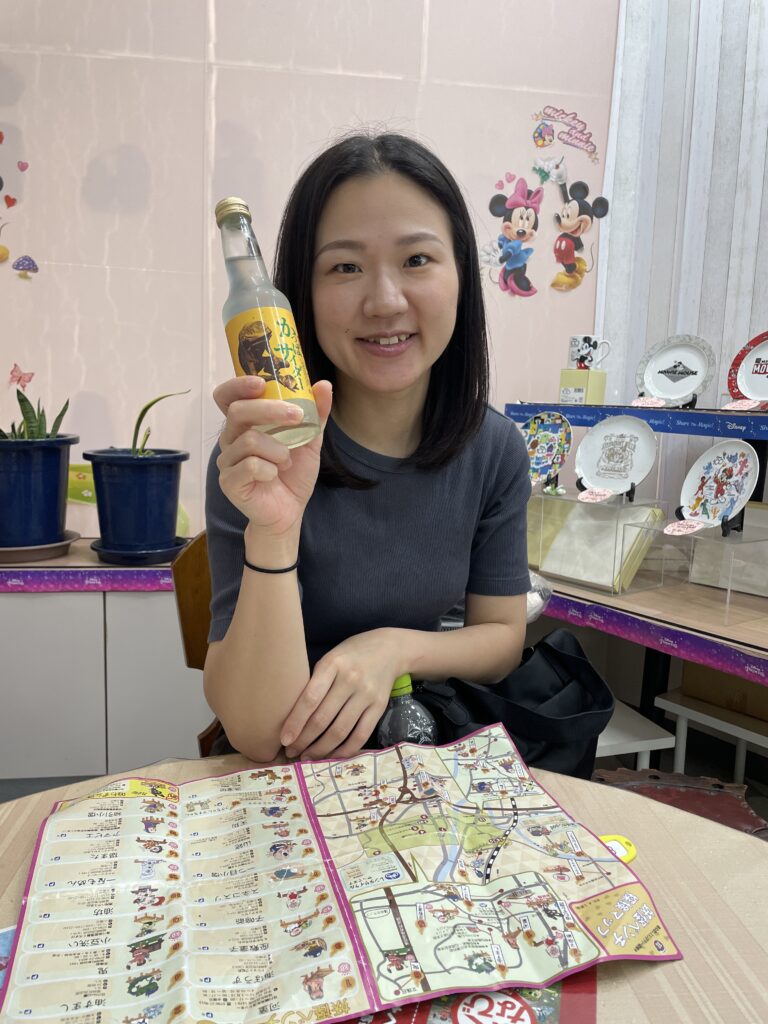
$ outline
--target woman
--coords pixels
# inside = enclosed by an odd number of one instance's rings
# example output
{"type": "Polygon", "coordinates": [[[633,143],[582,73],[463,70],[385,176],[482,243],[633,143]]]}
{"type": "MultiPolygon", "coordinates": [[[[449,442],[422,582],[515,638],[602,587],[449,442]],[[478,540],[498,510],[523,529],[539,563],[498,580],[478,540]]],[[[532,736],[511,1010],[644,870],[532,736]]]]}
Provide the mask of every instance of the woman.
{"type": "Polygon", "coordinates": [[[527,454],[520,434],[508,420],[487,406],[488,353],[479,270],[471,221],[456,182],[435,155],[412,139],[393,134],[350,136],[319,155],[298,179],[282,219],[274,282],[291,301],[325,435],[293,451],[252,427],[294,417],[293,406],[260,398],[264,382],[252,376],[229,380],[213,393],[227,420],[209,466],[206,509],[213,592],[210,643],[204,674],[206,696],[234,748],[256,761],[272,760],[283,746],[288,757],[351,757],[373,736],[396,676],[409,672],[418,679],[462,678],[493,685],[519,665],[525,633],[527,572],[525,508],[530,492],[527,454]],[[465,627],[440,633],[440,617],[464,599],[465,627]]]}

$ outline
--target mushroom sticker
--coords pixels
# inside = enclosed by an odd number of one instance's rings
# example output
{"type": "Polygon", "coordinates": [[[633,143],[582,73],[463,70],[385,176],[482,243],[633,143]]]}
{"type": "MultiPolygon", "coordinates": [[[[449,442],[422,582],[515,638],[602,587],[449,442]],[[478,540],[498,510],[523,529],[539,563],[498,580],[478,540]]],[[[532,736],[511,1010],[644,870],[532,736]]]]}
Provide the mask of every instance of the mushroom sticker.
{"type": "Polygon", "coordinates": [[[18,272],[18,276],[25,279],[29,279],[30,275],[38,273],[39,267],[31,256],[25,255],[20,257],[12,263],[12,268],[18,272]]]}

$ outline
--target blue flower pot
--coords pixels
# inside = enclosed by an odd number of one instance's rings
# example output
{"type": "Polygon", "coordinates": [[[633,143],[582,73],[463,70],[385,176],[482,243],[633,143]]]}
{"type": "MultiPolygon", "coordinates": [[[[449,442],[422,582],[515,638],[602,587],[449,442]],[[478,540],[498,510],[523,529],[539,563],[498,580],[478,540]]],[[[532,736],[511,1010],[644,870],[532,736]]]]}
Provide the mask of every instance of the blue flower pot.
{"type": "Polygon", "coordinates": [[[64,540],[70,447],[80,440],[77,435],[61,435],[56,437],[37,440],[0,440],[0,547],[7,548],[31,547],[57,543],[64,540]]]}
{"type": "Polygon", "coordinates": [[[176,527],[181,469],[181,463],[189,458],[189,452],[154,448],[152,454],[143,456],[132,455],[130,449],[111,448],[84,452],[83,457],[92,463],[102,548],[108,551],[129,553],[158,551],[173,548],[176,543],[176,527]]]}

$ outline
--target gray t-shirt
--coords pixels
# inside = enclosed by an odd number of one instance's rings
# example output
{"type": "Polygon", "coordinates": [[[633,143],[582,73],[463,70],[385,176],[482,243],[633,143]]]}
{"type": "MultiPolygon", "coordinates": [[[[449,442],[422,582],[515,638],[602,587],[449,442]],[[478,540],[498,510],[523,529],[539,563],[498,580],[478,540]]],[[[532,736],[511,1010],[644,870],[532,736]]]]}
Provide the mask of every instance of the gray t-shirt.
{"type": "MultiPolygon", "coordinates": [[[[528,590],[526,507],[530,492],[528,454],[521,434],[510,420],[489,407],[480,430],[456,458],[438,470],[427,471],[404,465],[402,460],[375,453],[356,444],[330,420],[328,426],[340,456],[354,473],[380,482],[368,491],[317,485],[303,516],[299,556],[299,579],[308,655],[311,667],[326,652],[352,635],[384,626],[438,631],[442,617],[469,594],[496,596],[523,594],[528,590]]],[[[221,493],[215,461],[220,451],[217,443],[208,466],[206,512],[212,583],[210,642],[224,638],[234,612],[242,573],[246,519],[221,493]]]]}

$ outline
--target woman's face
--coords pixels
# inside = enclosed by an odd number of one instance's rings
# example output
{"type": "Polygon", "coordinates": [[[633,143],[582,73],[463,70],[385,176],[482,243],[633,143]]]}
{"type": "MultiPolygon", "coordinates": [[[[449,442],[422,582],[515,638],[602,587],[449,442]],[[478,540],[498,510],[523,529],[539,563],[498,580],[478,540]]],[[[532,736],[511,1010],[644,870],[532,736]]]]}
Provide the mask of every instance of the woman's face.
{"type": "Polygon", "coordinates": [[[320,347],[337,369],[337,385],[350,385],[380,394],[412,394],[415,401],[424,401],[431,368],[446,348],[454,331],[459,293],[459,277],[454,257],[451,224],[443,208],[425,191],[401,175],[391,172],[379,176],[352,178],[338,187],[331,195],[321,215],[316,236],[312,291],[315,326],[320,347]]]}

